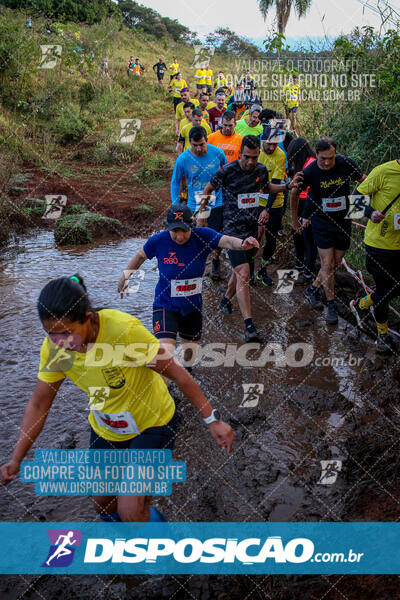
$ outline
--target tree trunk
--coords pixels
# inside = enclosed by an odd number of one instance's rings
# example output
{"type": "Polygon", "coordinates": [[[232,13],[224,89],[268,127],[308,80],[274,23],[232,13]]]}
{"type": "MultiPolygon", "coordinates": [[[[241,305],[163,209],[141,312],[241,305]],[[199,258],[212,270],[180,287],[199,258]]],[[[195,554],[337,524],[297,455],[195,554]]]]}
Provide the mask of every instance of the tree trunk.
{"type": "Polygon", "coordinates": [[[284,34],[290,15],[291,10],[292,0],[277,0],[276,6],[277,20],[278,32],[284,34]]]}

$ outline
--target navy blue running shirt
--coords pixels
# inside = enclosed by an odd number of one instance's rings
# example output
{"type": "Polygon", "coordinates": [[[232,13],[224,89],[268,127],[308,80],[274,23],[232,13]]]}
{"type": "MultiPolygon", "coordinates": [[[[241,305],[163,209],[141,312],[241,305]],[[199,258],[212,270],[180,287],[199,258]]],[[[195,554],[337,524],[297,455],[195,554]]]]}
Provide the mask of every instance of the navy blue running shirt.
{"type": "Polygon", "coordinates": [[[206,260],[211,251],[217,248],[222,235],[211,228],[196,227],[192,230],[189,240],[184,244],[178,244],[172,240],[170,233],[166,230],[150,237],[143,248],[148,259],[157,258],[159,273],[159,280],[156,287],[153,306],[163,308],[177,312],[183,315],[202,308],[201,281],[206,265],[206,260]]]}

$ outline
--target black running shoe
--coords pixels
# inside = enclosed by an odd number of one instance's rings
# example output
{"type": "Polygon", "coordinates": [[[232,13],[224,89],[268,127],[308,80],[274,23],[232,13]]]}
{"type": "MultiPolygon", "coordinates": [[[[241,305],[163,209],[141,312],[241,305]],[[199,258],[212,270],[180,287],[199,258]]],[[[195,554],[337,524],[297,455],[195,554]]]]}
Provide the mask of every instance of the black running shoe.
{"type": "Polygon", "coordinates": [[[326,322],[330,324],[337,324],[338,322],[338,315],[336,305],[332,300],[332,302],[328,302],[328,304],[326,316],[326,322]]]}
{"type": "Polygon", "coordinates": [[[375,343],[377,352],[383,354],[387,354],[392,352],[393,350],[392,342],[391,338],[389,334],[381,334],[380,336],[379,334],[375,343]]]}
{"type": "Polygon", "coordinates": [[[254,326],[246,327],[245,332],[245,342],[259,342],[261,341],[259,335],[259,334],[254,326]]]}
{"type": "Polygon", "coordinates": [[[315,309],[319,309],[319,310],[323,309],[323,305],[320,298],[320,293],[319,288],[315,288],[317,287],[310,285],[304,290],[304,295],[310,303],[313,308],[315,309]]]}
{"type": "Polygon", "coordinates": [[[232,304],[230,300],[224,297],[221,301],[219,307],[223,313],[228,314],[232,314],[232,304]]]}

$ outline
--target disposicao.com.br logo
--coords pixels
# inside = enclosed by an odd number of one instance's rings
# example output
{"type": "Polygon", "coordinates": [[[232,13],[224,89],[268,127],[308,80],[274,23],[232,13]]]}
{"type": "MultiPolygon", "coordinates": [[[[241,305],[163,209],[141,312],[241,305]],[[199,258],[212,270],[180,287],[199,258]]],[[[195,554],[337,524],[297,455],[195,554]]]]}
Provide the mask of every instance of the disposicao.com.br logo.
{"type": "Polygon", "coordinates": [[[169,559],[181,564],[206,563],[240,563],[244,565],[262,564],[270,560],[276,563],[289,563],[296,564],[308,562],[359,562],[363,554],[354,552],[351,548],[348,552],[324,553],[314,553],[314,543],[309,538],[294,538],[284,544],[280,536],[270,536],[266,538],[248,538],[240,540],[232,538],[210,538],[203,540],[193,537],[181,539],[177,541],[169,538],[119,538],[114,540],[107,538],[91,538],[87,540],[84,563],[105,563],[110,561],[114,563],[156,563],[169,559]]]}

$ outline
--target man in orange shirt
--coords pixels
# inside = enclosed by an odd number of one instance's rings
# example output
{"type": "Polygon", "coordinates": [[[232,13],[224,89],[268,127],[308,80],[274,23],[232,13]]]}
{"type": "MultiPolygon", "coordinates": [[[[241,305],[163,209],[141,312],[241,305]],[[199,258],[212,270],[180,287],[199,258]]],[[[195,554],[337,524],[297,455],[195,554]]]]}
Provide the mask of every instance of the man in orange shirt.
{"type": "Polygon", "coordinates": [[[223,114],[222,121],[222,129],[209,135],[208,139],[208,143],[221,148],[224,152],[228,161],[231,162],[238,159],[239,155],[239,152],[242,140],[242,136],[234,131],[236,124],[236,117],[234,111],[227,111],[223,114]]]}

